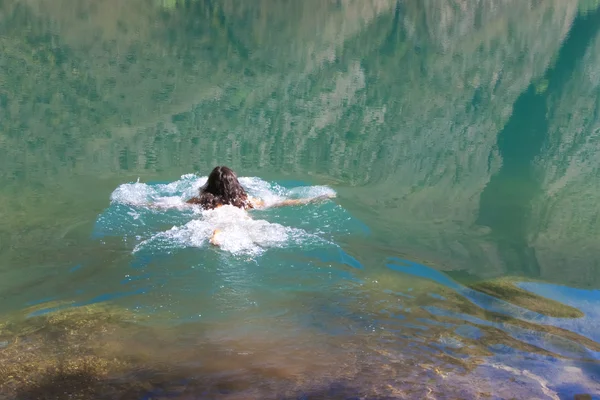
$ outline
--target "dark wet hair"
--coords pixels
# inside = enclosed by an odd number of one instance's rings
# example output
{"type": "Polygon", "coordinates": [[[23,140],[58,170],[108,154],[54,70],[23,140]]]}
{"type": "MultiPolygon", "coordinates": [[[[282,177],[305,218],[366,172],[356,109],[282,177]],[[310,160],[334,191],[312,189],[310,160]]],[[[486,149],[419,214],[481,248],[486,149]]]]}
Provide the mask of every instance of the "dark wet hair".
{"type": "Polygon", "coordinates": [[[239,182],[235,173],[229,168],[225,166],[217,166],[211,172],[205,185],[200,188],[199,196],[188,200],[188,203],[201,205],[204,209],[213,209],[222,205],[232,205],[239,208],[253,208],[244,189],[239,182]]]}

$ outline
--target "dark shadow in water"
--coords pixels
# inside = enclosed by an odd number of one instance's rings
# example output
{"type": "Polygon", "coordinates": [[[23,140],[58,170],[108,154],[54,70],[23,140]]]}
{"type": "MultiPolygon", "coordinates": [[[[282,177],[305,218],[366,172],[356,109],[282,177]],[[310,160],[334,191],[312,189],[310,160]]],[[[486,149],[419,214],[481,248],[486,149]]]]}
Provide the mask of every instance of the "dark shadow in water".
{"type": "MultiPolygon", "coordinates": [[[[75,398],[99,398],[107,388],[95,375],[81,371],[76,373],[64,373],[60,372],[49,376],[37,386],[20,391],[16,394],[15,398],[25,400],[55,400],[74,397],[75,398]]],[[[126,399],[127,397],[120,397],[119,398],[126,399]]],[[[128,397],[133,399],[137,397],[128,397]]]]}
{"type": "MultiPolygon", "coordinates": [[[[170,388],[171,384],[163,385],[158,383],[150,392],[142,388],[155,385],[148,382],[133,383],[129,382],[112,382],[101,379],[94,375],[83,372],[76,373],[59,373],[49,376],[40,385],[16,394],[16,399],[23,400],[61,400],[66,398],[85,399],[137,400],[185,398],[196,399],[212,399],[225,398],[236,393],[236,389],[231,391],[228,384],[215,384],[211,389],[209,385],[205,388],[199,387],[179,389],[170,388]]],[[[348,383],[334,383],[325,387],[278,397],[283,400],[344,400],[365,398],[360,389],[348,383]]],[[[391,398],[380,396],[369,396],[368,399],[381,400],[391,398]]]]}
{"type": "MultiPolygon", "coordinates": [[[[102,376],[91,370],[82,369],[78,371],[64,369],[50,372],[40,381],[30,385],[25,384],[23,388],[14,394],[14,399],[25,400],[55,400],[70,399],[123,400],[196,399],[243,398],[236,396],[245,394],[252,398],[262,398],[269,392],[268,398],[276,398],[284,400],[356,399],[365,398],[366,392],[359,384],[344,380],[335,380],[326,384],[304,389],[290,386],[289,390],[282,388],[277,389],[273,388],[269,389],[268,384],[262,383],[249,384],[249,382],[225,376],[219,379],[199,376],[191,377],[194,371],[144,370],[132,371],[132,375],[115,377],[102,376]],[[259,388],[260,394],[254,392],[253,387],[259,388]]],[[[375,400],[392,398],[387,396],[370,395],[366,398],[375,400]]]]}
{"type": "Polygon", "coordinates": [[[530,217],[531,204],[536,197],[542,195],[540,176],[534,171],[533,162],[540,153],[547,136],[548,128],[547,116],[549,99],[562,91],[564,85],[584,56],[588,47],[600,31],[600,8],[593,13],[579,16],[575,19],[572,28],[559,53],[555,65],[549,70],[539,85],[532,84],[517,100],[513,108],[513,114],[498,137],[498,147],[503,163],[499,172],[493,176],[481,196],[478,223],[490,227],[498,244],[499,252],[503,258],[508,272],[533,277],[540,275],[540,268],[533,248],[528,245],[527,233],[530,217]]]}

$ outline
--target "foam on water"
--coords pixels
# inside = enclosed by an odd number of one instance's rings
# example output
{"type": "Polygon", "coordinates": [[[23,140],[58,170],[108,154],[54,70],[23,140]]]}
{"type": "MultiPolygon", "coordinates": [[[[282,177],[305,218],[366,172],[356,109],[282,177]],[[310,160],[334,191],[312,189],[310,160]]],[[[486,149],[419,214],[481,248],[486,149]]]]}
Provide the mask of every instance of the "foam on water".
{"type": "MultiPolygon", "coordinates": [[[[134,253],[142,250],[159,251],[187,247],[201,247],[208,246],[213,233],[218,230],[215,239],[221,249],[234,254],[259,254],[268,248],[317,243],[324,243],[328,241],[302,229],[254,218],[247,211],[231,206],[224,206],[214,210],[204,210],[197,206],[192,206],[185,203],[187,199],[197,194],[199,189],[207,180],[206,176],[200,177],[188,173],[175,182],[160,184],[148,184],[137,182],[120,185],[111,195],[111,207],[116,208],[126,206],[126,212],[107,219],[105,215],[99,219],[104,225],[119,224],[121,229],[125,228],[122,223],[126,218],[132,232],[136,226],[144,226],[146,234],[138,235],[141,240],[134,248],[134,253]],[[146,222],[150,218],[144,218],[144,214],[161,215],[167,210],[175,210],[187,212],[192,219],[180,225],[175,224],[171,229],[151,232],[146,222]]],[[[262,199],[267,207],[287,198],[312,198],[325,195],[335,195],[335,191],[325,186],[307,186],[288,189],[253,177],[241,177],[240,181],[250,196],[262,199]]],[[[114,226],[109,226],[107,230],[114,232],[114,226]]],[[[175,223],[181,221],[173,215],[175,223]]]]}
{"type": "MultiPolygon", "coordinates": [[[[200,177],[193,174],[182,175],[180,180],[165,184],[148,184],[137,182],[120,185],[111,195],[111,202],[139,206],[151,206],[169,208],[189,207],[184,201],[197,194],[200,187],[206,183],[207,176],[200,177]]],[[[255,177],[242,177],[238,179],[250,196],[262,199],[266,206],[270,206],[282,200],[289,198],[311,198],[326,195],[336,195],[335,191],[327,186],[304,186],[287,189],[279,185],[270,183],[255,177]]]]}
{"type": "Polygon", "coordinates": [[[154,249],[162,248],[201,247],[206,246],[214,232],[218,230],[215,239],[221,249],[234,254],[259,254],[268,248],[319,241],[319,238],[301,229],[283,226],[263,220],[251,218],[247,212],[232,206],[224,206],[214,210],[201,211],[201,217],[193,220],[182,226],[176,226],[167,231],[159,233],[140,243],[135,247],[134,252],[150,247],[154,249]]]}
{"type": "Polygon", "coordinates": [[[191,174],[182,175],[180,180],[166,184],[157,184],[151,185],[139,182],[123,184],[118,187],[111,195],[111,204],[125,204],[135,206],[154,208],[191,208],[185,202],[185,200],[197,194],[199,189],[206,181],[208,177],[201,177],[191,174]]]}

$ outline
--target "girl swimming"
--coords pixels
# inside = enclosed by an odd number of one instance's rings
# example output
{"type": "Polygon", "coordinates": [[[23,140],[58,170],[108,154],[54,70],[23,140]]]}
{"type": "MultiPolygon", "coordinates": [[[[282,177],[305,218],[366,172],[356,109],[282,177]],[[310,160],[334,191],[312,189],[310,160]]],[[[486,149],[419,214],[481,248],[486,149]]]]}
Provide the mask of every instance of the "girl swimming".
{"type": "MultiPolygon", "coordinates": [[[[199,190],[199,195],[188,199],[186,203],[200,206],[204,209],[214,209],[225,205],[229,205],[246,210],[267,207],[264,201],[260,199],[250,197],[243,188],[233,170],[225,166],[217,166],[211,172],[206,183],[199,190]]],[[[302,205],[334,197],[334,195],[324,195],[313,198],[297,199],[288,199],[269,205],[271,207],[302,205]]],[[[219,230],[214,231],[210,241],[213,244],[218,244],[217,237],[219,230]]]]}
{"type": "Polygon", "coordinates": [[[250,199],[246,192],[239,182],[235,173],[229,168],[225,166],[217,166],[211,172],[206,183],[199,189],[199,195],[186,201],[189,204],[199,205],[205,209],[213,209],[225,205],[230,205],[244,209],[255,208],[258,204],[250,199]]]}

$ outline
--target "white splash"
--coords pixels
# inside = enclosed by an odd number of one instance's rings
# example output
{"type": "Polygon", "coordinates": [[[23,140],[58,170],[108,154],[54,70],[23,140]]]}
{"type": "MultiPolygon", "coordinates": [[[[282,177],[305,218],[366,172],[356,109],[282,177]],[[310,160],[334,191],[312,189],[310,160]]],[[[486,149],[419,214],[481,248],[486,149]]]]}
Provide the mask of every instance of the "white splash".
{"type": "Polygon", "coordinates": [[[111,202],[136,206],[155,208],[191,208],[184,202],[189,198],[197,194],[199,189],[206,181],[208,177],[199,177],[193,174],[181,175],[181,179],[167,184],[163,184],[149,185],[141,182],[122,184],[111,194],[111,202]]]}
{"type": "MultiPolygon", "coordinates": [[[[215,232],[215,241],[221,249],[236,255],[246,254],[258,255],[268,248],[280,248],[292,245],[328,242],[302,229],[289,227],[259,219],[253,219],[247,211],[231,206],[225,206],[212,210],[203,210],[199,207],[186,204],[185,201],[198,193],[198,189],[206,182],[207,177],[199,177],[192,174],[182,176],[180,180],[171,183],[150,185],[138,182],[120,185],[111,195],[111,204],[123,204],[160,213],[162,209],[193,210],[195,218],[181,226],[175,226],[169,230],[157,233],[139,243],[132,251],[137,252],[143,249],[154,251],[190,247],[206,247],[215,232]]],[[[335,194],[333,190],[324,186],[311,186],[296,188],[289,190],[254,177],[241,177],[240,182],[250,196],[262,199],[267,207],[287,198],[312,197],[335,194]]]]}
{"type": "Polygon", "coordinates": [[[284,226],[263,220],[252,219],[246,211],[232,206],[224,206],[214,210],[201,211],[201,218],[193,220],[182,226],[173,228],[165,232],[161,232],[140,243],[135,247],[134,252],[150,247],[154,249],[161,248],[203,247],[208,245],[211,238],[216,231],[215,241],[221,249],[237,255],[242,254],[258,255],[267,248],[282,247],[292,244],[317,241],[322,240],[303,230],[284,226]]]}

